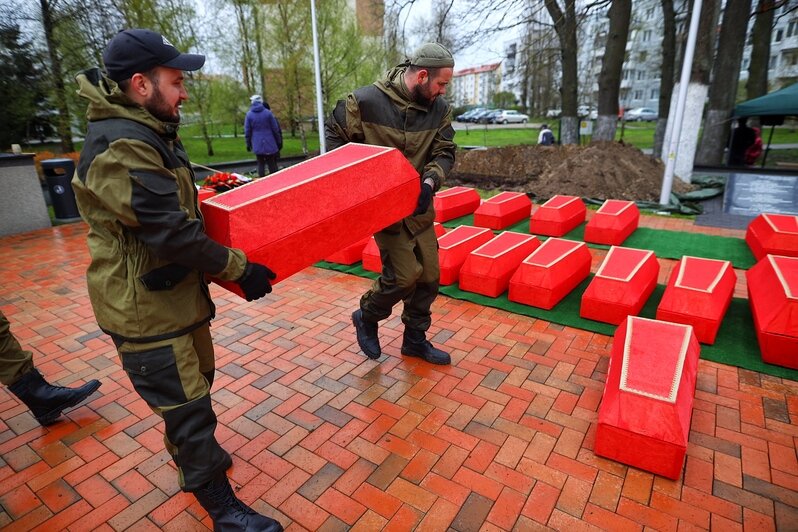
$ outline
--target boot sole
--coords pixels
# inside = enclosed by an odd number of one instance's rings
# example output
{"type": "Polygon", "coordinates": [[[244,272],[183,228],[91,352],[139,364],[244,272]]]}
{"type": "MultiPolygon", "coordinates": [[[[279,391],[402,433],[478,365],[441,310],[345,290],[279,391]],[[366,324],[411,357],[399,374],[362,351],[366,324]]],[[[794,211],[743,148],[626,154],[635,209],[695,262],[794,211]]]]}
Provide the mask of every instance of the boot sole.
{"type": "Polygon", "coordinates": [[[401,348],[400,351],[402,355],[409,356],[421,359],[429,363],[437,365],[451,365],[451,358],[447,361],[435,361],[429,360],[420,355],[405,349],[406,348],[401,348]]]}
{"type": "Polygon", "coordinates": [[[358,345],[363,353],[370,359],[375,360],[379,359],[381,355],[381,351],[376,353],[371,352],[364,347],[364,343],[361,341],[360,336],[358,324],[358,320],[356,317],[357,311],[352,314],[352,322],[355,329],[356,334],[356,338],[358,345]]]}
{"type": "Polygon", "coordinates": [[[101,383],[98,381],[95,385],[91,386],[87,391],[71,400],[63,403],[56,408],[44,415],[36,417],[36,420],[43,426],[47,426],[55,423],[64,411],[81,403],[96,391],[100,387],[101,383]]]}

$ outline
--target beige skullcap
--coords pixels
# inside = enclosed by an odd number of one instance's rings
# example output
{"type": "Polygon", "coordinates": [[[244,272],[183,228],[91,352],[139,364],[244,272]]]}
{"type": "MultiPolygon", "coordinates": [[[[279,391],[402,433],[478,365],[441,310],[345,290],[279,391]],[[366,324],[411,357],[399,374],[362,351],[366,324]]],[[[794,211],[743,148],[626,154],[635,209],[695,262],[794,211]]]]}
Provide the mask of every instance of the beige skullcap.
{"type": "Polygon", "coordinates": [[[438,43],[434,43],[430,42],[422,45],[414,51],[409,58],[410,64],[415,66],[431,68],[450,67],[454,67],[454,60],[452,55],[445,47],[438,43]]]}

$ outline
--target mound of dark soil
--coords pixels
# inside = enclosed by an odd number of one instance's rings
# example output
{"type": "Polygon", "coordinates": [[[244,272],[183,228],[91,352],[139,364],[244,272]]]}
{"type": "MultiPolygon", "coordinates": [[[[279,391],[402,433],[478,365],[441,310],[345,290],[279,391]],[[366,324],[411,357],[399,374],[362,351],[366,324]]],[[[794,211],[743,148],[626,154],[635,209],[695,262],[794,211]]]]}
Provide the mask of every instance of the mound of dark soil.
{"type": "MultiPolygon", "coordinates": [[[[450,186],[461,185],[489,190],[496,189],[526,192],[537,198],[546,199],[558,194],[605,199],[624,199],[638,201],[659,201],[665,167],[661,160],[645,154],[632,146],[616,142],[599,142],[584,146],[569,145],[563,146],[514,146],[459,152],[454,168],[445,183],[450,186]]],[[[675,177],[673,187],[674,192],[683,193],[693,189],[675,177]]]]}

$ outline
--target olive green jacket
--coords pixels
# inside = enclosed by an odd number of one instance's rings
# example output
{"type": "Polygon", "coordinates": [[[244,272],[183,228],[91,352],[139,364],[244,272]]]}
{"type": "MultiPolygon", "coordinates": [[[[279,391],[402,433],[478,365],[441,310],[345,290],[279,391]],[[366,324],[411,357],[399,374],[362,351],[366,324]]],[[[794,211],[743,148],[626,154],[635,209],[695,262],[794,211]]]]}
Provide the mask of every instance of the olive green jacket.
{"type": "MultiPolygon", "coordinates": [[[[360,88],[338,102],[327,122],[325,130],[326,145],[330,149],[336,148],[348,142],[355,142],[396,148],[402,152],[419,173],[421,179],[432,178],[435,183],[434,191],[438,190],[454,164],[456,146],[453,140],[455,132],[451,124],[451,109],[443,98],[436,98],[428,108],[413,101],[410,93],[403,80],[406,65],[400,65],[387,72],[386,76],[371,85],[360,88]]],[[[394,233],[402,221],[413,235],[432,225],[435,215],[432,203],[426,213],[416,216],[411,216],[385,230],[394,233]]]]}
{"type": "Polygon", "coordinates": [[[194,175],[177,133],[177,124],[163,123],[126,96],[113,81],[103,76],[97,68],[78,74],[79,95],[88,100],[88,129],[76,174],[72,182],[81,216],[89,224],[88,243],[91,261],[87,274],[89,295],[99,326],[117,341],[148,342],[183,335],[209,321],[215,312],[204,277],[206,273],[224,280],[237,280],[243,273],[247,259],[242,251],[225,247],[213,241],[206,235],[198,206],[194,175]]]}

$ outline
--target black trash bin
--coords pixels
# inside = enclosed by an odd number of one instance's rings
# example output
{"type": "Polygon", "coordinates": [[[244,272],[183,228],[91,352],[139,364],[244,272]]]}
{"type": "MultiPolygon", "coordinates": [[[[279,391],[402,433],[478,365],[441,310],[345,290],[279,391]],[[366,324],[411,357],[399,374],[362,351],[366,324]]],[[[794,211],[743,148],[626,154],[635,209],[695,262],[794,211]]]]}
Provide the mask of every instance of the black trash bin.
{"type": "Polygon", "coordinates": [[[42,171],[43,171],[54,211],[56,221],[64,222],[77,221],[80,217],[75,196],[71,185],[71,181],[75,170],[75,165],[73,160],[68,158],[60,158],[58,159],[48,159],[41,162],[42,171]]]}

